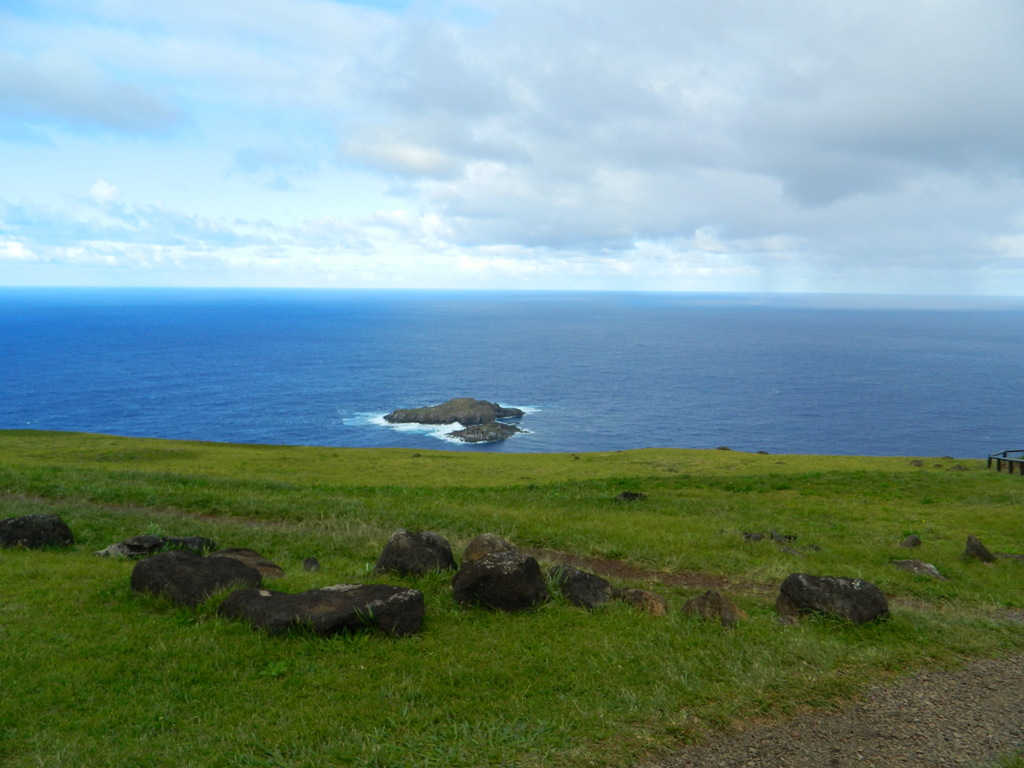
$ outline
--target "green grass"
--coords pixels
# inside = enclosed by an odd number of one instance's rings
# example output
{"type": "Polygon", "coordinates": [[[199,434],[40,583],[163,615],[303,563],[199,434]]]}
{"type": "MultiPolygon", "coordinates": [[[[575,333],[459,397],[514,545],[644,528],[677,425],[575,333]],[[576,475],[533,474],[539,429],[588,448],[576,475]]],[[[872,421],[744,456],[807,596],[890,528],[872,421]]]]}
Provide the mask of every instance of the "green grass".
{"type": "Polygon", "coordinates": [[[0,766],[594,766],[630,765],[740,718],[781,716],[801,706],[832,707],[874,682],[930,666],[1024,651],[1024,634],[1005,609],[1024,609],[1024,563],[1007,559],[990,566],[961,559],[966,535],[975,533],[993,551],[1024,552],[1024,478],[996,474],[978,460],[834,457],[769,456],[731,452],[658,450],[542,455],[225,445],[38,432],[0,432],[0,517],[55,511],[71,525],[78,543],[66,552],[0,551],[0,766]],[[268,586],[291,592],[344,581],[411,585],[424,591],[428,615],[422,634],[402,640],[370,634],[324,639],[297,634],[272,638],[216,616],[217,597],[193,613],[129,590],[131,562],[98,558],[91,553],[125,537],[145,533],[210,536],[224,546],[253,547],[280,564],[288,576],[268,586]],[[651,576],[635,583],[667,595],[673,609],[669,618],[649,617],[616,602],[589,614],[557,599],[530,613],[511,616],[455,606],[445,574],[411,580],[369,573],[387,537],[398,527],[435,530],[449,537],[457,551],[478,532],[497,532],[518,544],[629,562],[651,576]],[[889,594],[893,616],[888,622],[858,628],[820,617],[790,628],[775,621],[773,602],[780,580],[793,571],[867,578],[889,594]],[[684,601],[701,590],[663,584],[661,578],[689,571],[730,579],[729,593],[750,616],[732,631],[678,613],[684,601]],[[894,570],[889,561],[910,556],[935,564],[950,580],[940,582],[894,570]],[[769,540],[746,541],[742,531],[796,535],[789,555],[769,540]],[[643,491],[647,501],[625,504],[613,498],[624,490],[643,491]],[[920,551],[896,546],[910,532],[925,540],[920,551]],[[314,554],[323,571],[303,572],[300,562],[314,554]]]}

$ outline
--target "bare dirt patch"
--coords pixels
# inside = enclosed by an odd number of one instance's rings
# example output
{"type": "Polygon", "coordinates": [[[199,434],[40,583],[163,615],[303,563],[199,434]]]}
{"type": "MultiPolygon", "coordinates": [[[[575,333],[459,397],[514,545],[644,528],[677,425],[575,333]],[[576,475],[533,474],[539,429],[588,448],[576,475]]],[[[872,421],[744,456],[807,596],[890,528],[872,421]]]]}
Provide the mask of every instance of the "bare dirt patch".
{"type": "Polygon", "coordinates": [[[957,766],[995,766],[1000,758],[1024,750],[1024,655],[970,662],[958,670],[926,670],[896,684],[874,687],[861,698],[835,711],[808,710],[786,720],[770,724],[743,724],[731,731],[713,734],[700,746],[688,747],[638,768],[865,768],[941,768],[957,766]]]}

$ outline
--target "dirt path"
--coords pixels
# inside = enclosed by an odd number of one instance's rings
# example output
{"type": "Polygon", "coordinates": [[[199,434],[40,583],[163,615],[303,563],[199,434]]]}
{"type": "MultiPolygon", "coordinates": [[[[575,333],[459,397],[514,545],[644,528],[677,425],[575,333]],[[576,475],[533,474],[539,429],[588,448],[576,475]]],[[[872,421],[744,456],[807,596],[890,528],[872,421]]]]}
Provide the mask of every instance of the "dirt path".
{"type": "MultiPolygon", "coordinates": [[[[955,767],[990,768],[1009,755],[1020,755],[1024,767],[1024,654],[1004,659],[973,661],[954,671],[933,670],[921,672],[898,683],[870,689],[861,699],[836,710],[809,710],[785,721],[769,723],[748,723],[730,732],[709,736],[705,743],[645,764],[637,768],[935,768],[955,767]]],[[[634,568],[621,562],[581,557],[550,550],[530,551],[548,562],[564,562],[611,578],[646,579],[701,589],[731,589],[752,592],[763,592],[766,585],[738,584],[718,575],[696,573],[666,575],[634,568]]],[[[1020,621],[1024,632],[1024,611],[1011,611],[1013,620],[1020,621]]]]}
{"type": "Polygon", "coordinates": [[[1004,659],[975,661],[956,671],[925,671],[894,685],[877,687],[867,692],[862,700],[847,705],[837,711],[809,711],[781,722],[764,725],[752,724],[733,732],[710,737],[705,744],[689,748],[638,768],[852,768],[932,768],[997,765],[1000,758],[1024,749],[1024,655],[1004,659]]]}

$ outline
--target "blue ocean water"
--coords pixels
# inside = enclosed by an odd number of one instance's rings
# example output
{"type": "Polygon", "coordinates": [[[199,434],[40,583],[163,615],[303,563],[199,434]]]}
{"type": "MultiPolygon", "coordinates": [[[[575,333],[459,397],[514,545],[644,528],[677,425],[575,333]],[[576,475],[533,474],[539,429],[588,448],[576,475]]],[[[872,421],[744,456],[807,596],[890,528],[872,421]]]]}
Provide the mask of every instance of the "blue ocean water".
{"type": "Polygon", "coordinates": [[[0,291],[0,428],[58,430],[230,442],[521,452],[600,451],[646,447],[715,448],[779,453],[981,457],[998,450],[1024,448],[1024,300],[873,300],[855,297],[608,293],[273,291],[231,290],[4,289],[0,291]],[[455,396],[476,397],[526,409],[525,433],[498,445],[470,446],[445,439],[441,431],[385,425],[380,416],[395,408],[435,404],[455,396]]]}

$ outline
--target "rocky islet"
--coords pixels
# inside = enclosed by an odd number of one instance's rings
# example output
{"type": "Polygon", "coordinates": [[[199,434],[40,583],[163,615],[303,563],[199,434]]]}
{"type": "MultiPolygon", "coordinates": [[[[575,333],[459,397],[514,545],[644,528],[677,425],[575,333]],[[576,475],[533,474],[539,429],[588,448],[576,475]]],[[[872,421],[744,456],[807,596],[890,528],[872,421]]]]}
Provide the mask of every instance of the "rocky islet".
{"type": "Polygon", "coordinates": [[[505,420],[522,418],[526,413],[521,409],[503,407],[496,403],[470,398],[454,398],[438,405],[407,409],[396,409],[383,417],[386,422],[396,424],[448,425],[459,424],[462,428],[446,434],[467,443],[485,443],[502,441],[524,431],[514,424],[509,424],[505,420]]]}

